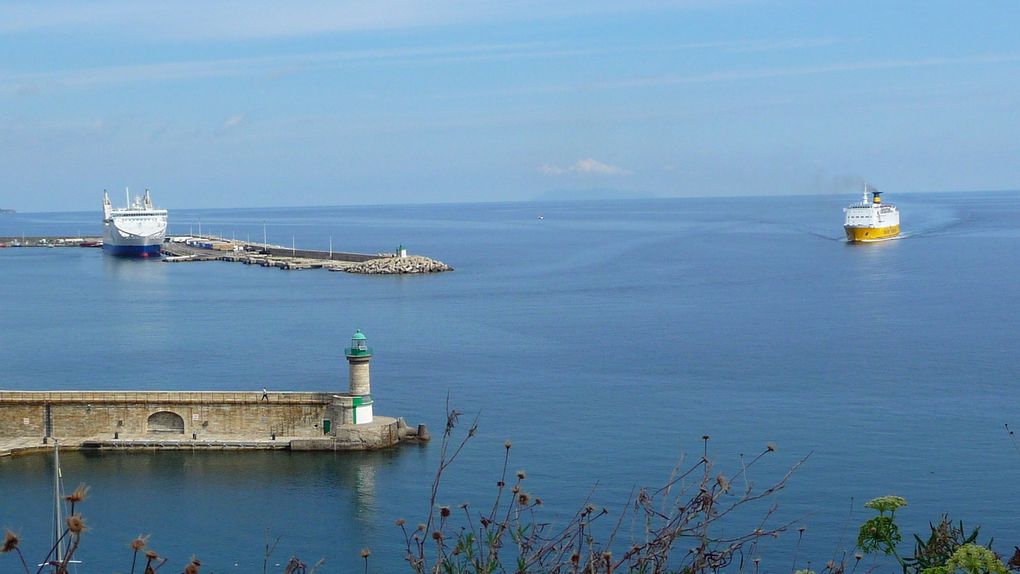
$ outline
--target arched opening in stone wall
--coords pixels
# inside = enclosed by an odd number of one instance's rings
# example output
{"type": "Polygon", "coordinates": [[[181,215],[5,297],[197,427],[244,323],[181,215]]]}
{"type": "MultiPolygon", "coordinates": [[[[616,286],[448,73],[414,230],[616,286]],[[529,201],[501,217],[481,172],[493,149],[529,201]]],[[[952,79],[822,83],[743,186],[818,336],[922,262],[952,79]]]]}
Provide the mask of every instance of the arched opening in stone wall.
{"type": "Polygon", "coordinates": [[[184,421],[182,417],[174,412],[166,411],[160,411],[149,416],[147,420],[147,431],[159,433],[172,433],[183,434],[185,431],[184,421]]]}

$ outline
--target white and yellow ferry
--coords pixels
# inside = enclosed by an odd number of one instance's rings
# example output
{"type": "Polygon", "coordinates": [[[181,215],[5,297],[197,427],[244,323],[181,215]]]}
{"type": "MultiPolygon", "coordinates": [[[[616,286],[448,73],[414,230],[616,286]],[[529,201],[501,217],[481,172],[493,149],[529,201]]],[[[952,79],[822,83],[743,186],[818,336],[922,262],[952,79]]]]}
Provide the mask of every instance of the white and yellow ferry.
{"type": "Polygon", "coordinates": [[[869,242],[880,241],[895,238],[900,234],[900,225],[899,212],[894,205],[881,203],[881,192],[865,184],[863,198],[861,202],[854,203],[844,209],[845,215],[844,227],[846,236],[848,242],[869,242]]]}

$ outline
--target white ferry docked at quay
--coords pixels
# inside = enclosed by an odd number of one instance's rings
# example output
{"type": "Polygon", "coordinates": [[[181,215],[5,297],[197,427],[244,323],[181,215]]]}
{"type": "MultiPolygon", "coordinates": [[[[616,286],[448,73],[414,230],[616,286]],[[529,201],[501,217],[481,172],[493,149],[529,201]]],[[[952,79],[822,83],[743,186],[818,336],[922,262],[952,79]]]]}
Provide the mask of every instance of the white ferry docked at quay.
{"type": "Polygon", "coordinates": [[[167,226],[167,210],[154,208],[149,191],[146,189],[144,196],[138,197],[131,201],[129,193],[126,189],[127,208],[113,208],[108,194],[104,189],[103,207],[104,211],[103,228],[103,249],[105,253],[118,256],[133,257],[158,257],[166,234],[167,226]]]}
{"type": "Polygon", "coordinates": [[[845,215],[844,229],[847,241],[853,243],[877,242],[897,238],[900,233],[900,219],[898,210],[894,205],[882,203],[881,192],[865,184],[862,201],[854,203],[844,209],[845,215]]]}

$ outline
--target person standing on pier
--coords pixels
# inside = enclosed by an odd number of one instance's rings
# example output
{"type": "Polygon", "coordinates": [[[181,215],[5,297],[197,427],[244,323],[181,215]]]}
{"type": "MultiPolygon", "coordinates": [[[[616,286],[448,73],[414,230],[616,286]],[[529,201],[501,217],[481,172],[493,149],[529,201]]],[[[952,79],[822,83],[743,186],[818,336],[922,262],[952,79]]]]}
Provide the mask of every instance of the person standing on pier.
{"type": "Polygon", "coordinates": [[[269,398],[267,389],[263,386],[262,393],[262,401],[267,401],[268,403],[269,398]]]}

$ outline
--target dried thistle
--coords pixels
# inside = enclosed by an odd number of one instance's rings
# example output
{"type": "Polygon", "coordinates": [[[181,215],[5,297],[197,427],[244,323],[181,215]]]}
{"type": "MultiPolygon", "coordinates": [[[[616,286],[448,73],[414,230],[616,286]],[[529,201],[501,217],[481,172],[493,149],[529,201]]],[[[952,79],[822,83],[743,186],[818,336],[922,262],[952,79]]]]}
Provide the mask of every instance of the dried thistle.
{"type": "Polygon", "coordinates": [[[395,526],[401,527],[405,525],[406,521],[402,518],[398,518],[395,522],[395,526]]]}
{"type": "Polygon", "coordinates": [[[3,546],[0,549],[0,553],[7,553],[18,548],[20,541],[19,536],[10,530],[5,531],[3,546]]]}
{"type": "Polygon", "coordinates": [[[516,474],[516,475],[519,480],[523,480],[526,476],[526,474],[524,470],[518,470],[516,474]]]}
{"type": "Polygon", "coordinates": [[[65,500],[72,503],[77,503],[83,501],[87,498],[89,490],[88,486],[82,483],[69,495],[65,496],[65,500]]]}
{"type": "Polygon", "coordinates": [[[87,529],[83,517],[79,514],[74,514],[66,519],[67,528],[72,534],[79,535],[87,529]]]}
{"type": "Polygon", "coordinates": [[[154,560],[155,560],[159,557],[157,553],[154,551],[150,549],[145,551],[145,555],[149,561],[154,560]]]}
{"type": "Polygon", "coordinates": [[[529,494],[526,492],[520,492],[517,497],[518,503],[522,506],[526,506],[529,504],[530,500],[529,494]]]}
{"type": "Polygon", "coordinates": [[[143,548],[147,545],[149,539],[149,535],[141,535],[141,534],[131,541],[130,546],[132,550],[137,552],[143,548]]]}
{"type": "Polygon", "coordinates": [[[12,550],[16,552],[21,562],[25,572],[29,574],[29,568],[19,547],[20,539],[18,535],[10,530],[5,531],[3,546],[0,548],[0,552],[5,553],[11,552],[12,550]]]}
{"type": "Polygon", "coordinates": [[[433,531],[432,536],[433,539],[437,541],[441,541],[444,537],[444,536],[442,532],[437,530],[438,531],[433,531]]]}
{"type": "Polygon", "coordinates": [[[505,449],[509,450],[512,446],[512,444],[510,440],[505,440],[504,445],[505,449]]]}
{"type": "Polygon", "coordinates": [[[447,506],[441,506],[440,509],[440,516],[444,518],[448,518],[450,516],[451,512],[449,507],[447,506]]]}
{"type": "Polygon", "coordinates": [[[371,554],[371,552],[369,548],[362,548],[360,552],[360,557],[363,558],[368,558],[371,554]]]}

